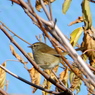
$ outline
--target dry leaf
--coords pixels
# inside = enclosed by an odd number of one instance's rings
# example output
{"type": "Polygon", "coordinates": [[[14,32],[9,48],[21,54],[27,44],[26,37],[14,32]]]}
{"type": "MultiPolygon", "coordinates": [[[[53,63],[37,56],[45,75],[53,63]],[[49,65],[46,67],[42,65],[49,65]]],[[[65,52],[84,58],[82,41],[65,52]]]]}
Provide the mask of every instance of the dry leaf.
{"type": "Polygon", "coordinates": [[[54,67],[53,70],[55,73],[59,70],[58,69],[59,65],[58,65],[54,67]]]}
{"type": "Polygon", "coordinates": [[[90,7],[89,0],[83,0],[82,5],[81,3],[83,17],[85,25],[84,29],[85,27],[85,31],[86,30],[90,29],[92,25],[92,16],[90,11],[90,7]]]}
{"type": "Polygon", "coordinates": [[[87,95],[91,95],[93,94],[89,93],[94,91],[94,89],[93,85],[89,84],[89,86],[88,91],[89,91],[87,95]]]}
{"type": "Polygon", "coordinates": [[[67,68],[62,72],[61,73],[59,77],[60,81],[62,81],[65,86],[67,87],[68,85],[68,68],[67,68]]]}
{"type": "MultiPolygon", "coordinates": [[[[51,87],[52,83],[48,81],[45,79],[44,80],[44,81],[42,85],[43,87],[44,88],[49,90],[51,87]]],[[[49,69],[43,71],[46,73],[50,76],[52,75],[51,72],[51,70],[47,70],[49,69]]],[[[43,95],[48,95],[48,93],[44,91],[42,91],[43,95]]]]}
{"type": "MultiPolygon", "coordinates": [[[[81,78],[79,78],[71,71],[69,76],[71,85],[70,89],[73,91],[76,90],[78,92],[76,93],[80,92],[80,90],[82,82],[80,79],[81,78]]],[[[78,74],[80,75],[81,73],[79,69],[75,67],[74,66],[74,71],[78,74]]]]}
{"type": "MultiPolygon", "coordinates": [[[[42,8],[42,6],[39,0],[36,0],[36,5],[35,6],[38,12],[39,11],[40,13],[40,9],[42,8]]],[[[47,5],[49,4],[49,1],[47,0],[43,0],[44,4],[47,5]]],[[[50,3],[54,2],[56,0],[50,0],[50,3]]]]}
{"type": "MultiPolygon", "coordinates": [[[[48,69],[44,70],[44,72],[48,74],[51,78],[57,82],[57,78],[56,77],[52,71],[48,69]]],[[[44,88],[49,90],[51,87],[52,85],[53,84],[45,79],[44,80],[44,81],[42,85],[43,87],[44,88]]],[[[59,66],[55,66],[53,69],[54,72],[56,73],[58,69],[59,66]]],[[[43,95],[48,95],[48,93],[43,91],[42,90],[43,95]]]]}
{"type": "MultiPolygon", "coordinates": [[[[28,70],[29,73],[31,78],[31,82],[35,84],[36,85],[40,85],[40,78],[41,78],[40,74],[36,69],[32,67],[32,68],[28,70]]],[[[36,93],[34,92],[38,89],[34,87],[33,86],[33,91],[31,92],[36,93]]]]}
{"type": "Polygon", "coordinates": [[[30,57],[33,61],[34,59],[33,54],[31,53],[27,53],[30,57]]]}
{"type": "Polygon", "coordinates": [[[11,45],[10,44],[10,49],[12,53],[21,63],[26,64],[28,62],[24,62],[23,58],[19,55],[17,54],[13,46],[11,45]]]}
{"type": "MultiPolygon", "coordinates": [[[[2,88],[3,89],[5,85],[6,76],[6,72],[1,68],[0,69],[0,88],[2,88]]],[[[2,65],[2,66],[6,67],[6,63],[5,61],[2,65]]]]}
{"type": "Polygon", "coordinates": [[[88,31],[84,31],[85,33],[84,34],[83,41],[81,47],[85,48],[81,51],[83,52],[87,51],[86,53],[85,53],[87,57],[88,57],[90,61],[90,65],[94,67],[95,67],[95,60],[94,62],[95,58],[95,50],[94,52],[95,48],[95,40],[93,40],[93,38],[88,35],[91,34],[93,35],[91,30],[89,29],[88,31]],[[88,51],[87,50],[91,49],[92,50],[88,51]],[[88,33],[87,34],[87,32],[88,32],[88,33]]]}
{"type": "Polygon", "coordinates": [[[74,24],[79,23],[84,21],[83,18],[84,17],[77,17],[79,18],[69,24],[69,26],[73,25],[74,24]]]}

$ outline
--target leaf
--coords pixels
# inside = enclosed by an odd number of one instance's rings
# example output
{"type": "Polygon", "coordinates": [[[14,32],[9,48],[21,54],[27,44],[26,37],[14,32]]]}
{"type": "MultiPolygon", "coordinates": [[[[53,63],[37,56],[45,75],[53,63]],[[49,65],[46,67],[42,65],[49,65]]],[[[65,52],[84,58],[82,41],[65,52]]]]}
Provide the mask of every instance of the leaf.
{"type": "Polygon", "coordinates": [[[82,44],[81,43],[81,47],[86,47],[81,51],[83,52],[87,52],[85,53],[88,58],[89,58],[90,64],[92,67],[95,67],[95,41],[90,35],[90,34],[93,35],[91,30],[89,28],[88,33],[85,31],[82,44]]]}
{"type": "Polygon", "coordinates": [[[10,49],[12,53],[21,63],[26,64],[28,62],[24,62],[23,58],[19,55],[17,54],[13,46],[11,45],[10,44],[10,49]]]}
{"type": "MultiPolygon", "coordinates": [[[[36,85],[40,85],[40,81],[41,77],[39,72],[34,68],[32,68],[28,70],[29,73],[31,78],[31,82],[35,84],[36,85]]],[[[31,92],[36,93],[34,92],[38,89],[34,87],[33,86],[33,91],[31,92]]]]}
{"type": "MultiPolygon", "coordinates": [[[[71,85],[70,90],[72,91],[76,90],[78,92],[76,93],[80,92],[80,90],[82,82],[80,79],[81,78],[79,78],[71,71],[69,76],[71,85]]],[[[75,72],[77,72],[78,75],[81,75],[81,73],[79,69],[75,67],[73,68],[75,72]]]]}
{"type": "Polygon", "coordinates": [[[67,81],[68,83],[68,68],[66,68],[63,72],[62,71],[59,77],[59,78],[67,88],[68,84],[67,81]]]}
{"type": "Polygon", "coordinates": [[[84,19],[85,26],[85,30],[87,30],[91,28],[92,24],[92,16],[90,11],[90,7],[89,0],[83,0],[82,5],[81,3],[83,17],[84,19]]]}
{"type": "MultiPolygon", "coordinates": [[[[2,88],[3,89],[5,85],[6,76],[6,72],[1,68],[0,69],[0,88],[2,88]]],[[[6,67],[6,63],[5,61],[2,65],[2,66],[6,67]]]]}
{"type": "MultiPolygon", "coordinates": [[[[51,87],[52,83],[45,79],[44,80],[42,85],[44,89],[48,89],[48,91],[51,87]]],[[[47,69],[43,71],[45,72],[45,73],[52,77],[52,75],[51,70],[47,69]]],[[[43,95],[48,95],[48,93],[44,91],[42,91],[43,95]]]]}
{"type": "MultiPolygon", "coordinates": [[[[40,10],[42,7],[42,6],[39,0],[36,0],[36,6],[35,4],[36,10],[40,12],[40,10]]],[[[47,0],[43,0],[44,4],[44,5],[48,5],[49,3],[49,1],[47,0]]],[[[54,2],[56,0],[50,0],[50,3],[54,2]]]]}
{"type": "Polygon", "coordinates": [[[81,17],[77,17],[79,18],[69,24],[69,26],[73,25],[74,24],[79,23],[84,21],[83,18],[84,17],[79,16],[81,17]]]}
{"type": "MultiPolygon", "coordinates": [[[[52,73],[51,69],[49,69],[51,70],[47,69],[43,71],[48,75],[54,80],[57,82],[58,82],[56,76],[55,77],[54,73],[52,73]]],[[[44,80],[44,81],[42,85],[43,87],[44,88],[49,90],[51,88],[52,84],[52,83],[45,79],[44,80]]],[[[59,66],[55,66],[53,69],[54,72],[56,73],[58,69],[59,66]]],[[[48,93],[43,91],[42,90],[43,95],[48,95],[48,93]]]]}
{"type": "Polygon", "coordinates": [[[72,0],[65,0],[62,6],[62,11],[65,15],[70,6],[72,0]]]}
{"type": "Polygon", "coordinates": [[[86,54],[83,54],[82,57],[83,60],[86,61],[87,61],[88,58],[86,54]]]}
{"type": "Polygon", "coordinates": [[[34,59],[33,54],[31,53],[27,53],[30,57],[30,59],[31,57],[33,61],[34,59]]]}
{"type": "Polygon", "coordinates": [[[70,43],[73,45],[71,46],[76,46],[77,43],[82,33],[83,29],[84,28],[80,27],[76,29],[70,34],[70,43]]]}

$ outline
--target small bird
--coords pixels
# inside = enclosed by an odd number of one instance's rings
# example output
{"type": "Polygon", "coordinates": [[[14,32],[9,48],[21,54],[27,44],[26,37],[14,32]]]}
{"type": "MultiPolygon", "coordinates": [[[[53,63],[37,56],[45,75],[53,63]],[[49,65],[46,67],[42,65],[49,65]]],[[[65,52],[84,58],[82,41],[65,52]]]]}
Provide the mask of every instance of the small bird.
{"type": "Polygon", "coordinates": [[[44,43],[40,42],[37,42],[35,43],[30,46],[28,46],[32,49],[33,53],[33,56],[36,63],[43,69],[52,69],[53,68],[61,62],[60,54],[59,56],[58,54],[55,49],[54,49],[50,47],[44,43]]]}

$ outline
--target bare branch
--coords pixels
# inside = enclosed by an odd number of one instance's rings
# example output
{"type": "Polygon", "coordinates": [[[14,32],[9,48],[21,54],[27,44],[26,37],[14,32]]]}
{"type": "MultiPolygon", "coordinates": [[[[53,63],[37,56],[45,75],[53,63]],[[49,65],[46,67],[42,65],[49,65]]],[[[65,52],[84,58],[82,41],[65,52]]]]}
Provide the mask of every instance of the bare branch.
{"type": "Polygon", "coordinates": [[[0,95],[10,95],[2,89],[0,87],[0,95]]]}
{"type": "Polygon", "coordinates": [[[40,69],[39,67],[28,55],[15,41],[10,35],[9,33],[8,35],[8,33],[1,24],[0,27],[3,32],[10,40],[22,53],[34,67],[38,72],[42,74],[45,78],[53,84],[60,89],[64,91],[69,91],[71,94],[72,95],[71,91],[70,91],[66,88],[65,88],[61,85],[60,84],[55,82],[55,81],[50,78],[50,76],[49,76],[40,69]]]}
{"type": "Polygon", "coordinates": [[[0,21],[1,24],[7,29],[9,30],[7,31],[9,31],[21,40],[30,45],[31,45],[31,44],[23,39],[15,33],[9,29],[5,24],[0,21]]]}
{"type": "Polygon", "coordinates": [[[49,9],[51,20],[52,21],[53,21],[52,10],[50,0],[48,0],[49,4],[49,9]]]}
{"type": "Polygon", "coordinates": [[[45,12],[48,19],[51,20],[50,14],[49,13],[44,4],[43,0],[39,0],[41,4],[44,11],[45,12]]]}
{"type": "MultiPolygon", "coordinates": [[[[39,89],[43,91],[45,91],[49,93],[55,94],[59,94],[59,92],[50,91],[41,87],[34,84],[28,81],[17,75],[13,73],[4,67],[5,66],[0,65],[0,69],[1,68],[8,73],[14,77],[22,81],[23,82],[24,82],[30,85],[39,89]]],[[[0,89],[0,94],[2,91],[3,95],[8,95],[8,94],[4,92],[4,91],[0,89]]]]}

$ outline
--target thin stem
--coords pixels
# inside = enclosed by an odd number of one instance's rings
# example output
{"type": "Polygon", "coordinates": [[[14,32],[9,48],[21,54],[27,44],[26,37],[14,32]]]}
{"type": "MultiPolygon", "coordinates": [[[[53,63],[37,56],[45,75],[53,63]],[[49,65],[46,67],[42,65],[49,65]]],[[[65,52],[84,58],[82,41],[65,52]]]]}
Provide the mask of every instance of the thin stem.
{"type": "MultiPolygon", "coordinates": [[[[55,94],[59,94],[59,92],[50,91],[41,87],[34,84],[30,82],[19,76],[13,73],[0,64],[0,68],[1,68],[8,73],[14,77],[22,81],[23,82],[27,83],[28,84],[41,90],[45,91],[49,93],[55,94]]],[[[6,93],[5,95],[7,95],[6,93]]]]}
{"type": "Polygon", "coordinates": [[[32,45],[26,41],[19,36],[8,28],[6,25],[0,21],[1,24],[7,29],[9,30],[7,31],[9,31],[21,40],[30,45],[32,45]]]}
{"type": "Polygon", "coordinates": [[[0,27],[2,31],[10,40],[22,53],[27,59],[34,67],[37,71],[43,75],[46,79],[59,88],[64,91],[68,90],[67,89],[63,87],[63,86],[58,83],[56,83],[53,79],[49,78],[51,77],[49,76],[40,69],[39,67],[28,55],[15,41],[10,35],[11,34],[7,34],[9,33],[4,29],[2,25],[0,25],[0,27]]]}
{"type": "Polygon", "coordinates": [[[54,75],[59,83],[64,87],[66,88],[64,84],[62,82],[57,76],[53,70],[51,70],[54,75]]]}
{"type": "Polygon", "coordinates": [[[0,88],[0,95],[9,95],[7,92],[0,88]]]}
{"type": "Polygon", "coordinates": [[[49,4],[48,7],[49,5],[49,9],[51,20],[52,21],[53,21],[52,12],[52,10],[50,0],[48,0],[49,4]]]}
{"type": "Polygon", "coordinates": [[[95,53],[95,50],[93,49],[88,49],[84,51],[83,54],[87,53],[85,52],[94,51],[95,53]]]}
{"type": "Polygon", "coordinates": [[[48,11],[45,6],[43,0],[39,0],[43,8],[44,12],[45,12],[48,19],[51,20],[51,18],[48,11]]]}

